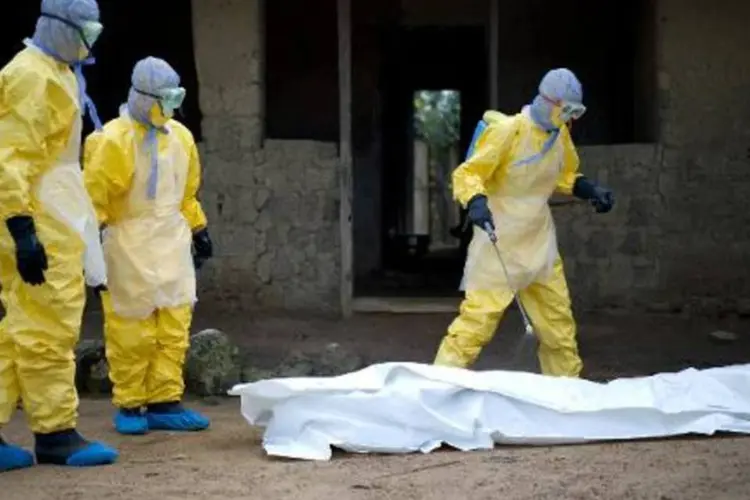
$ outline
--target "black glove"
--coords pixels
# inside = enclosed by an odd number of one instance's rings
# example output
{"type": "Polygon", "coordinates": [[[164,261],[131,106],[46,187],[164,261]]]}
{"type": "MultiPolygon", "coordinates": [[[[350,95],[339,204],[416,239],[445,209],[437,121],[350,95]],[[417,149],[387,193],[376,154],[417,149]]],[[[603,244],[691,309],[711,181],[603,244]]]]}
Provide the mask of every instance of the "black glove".
{"type": "Polygon", "coordinates": [[[209,235],[208,230],[204,228],[198,231],[193,234],[193,255],[194,265],[196,269],[200,269],[205,262],[213,256],[213,249],[212,242],[209,235]]]}
{"type": "Polygon", "coordinates": [[[6,225],[15,243],[16,249],[16,257],[17,269],[23,281],[31,285],[36,286],[43,284],[46,280],[43,272],[48,269],[48,263],[45,250],[38,238],[36,232],[33,218],[29,216],[15,216],[6,220],[6,225]]]}
{"type": "Polygon", "coordinates": [[[488,206],[487,196],[479,194],[471,198],[467,205],[468,211],[468,217],[471,222],[486,231],[490,228],[493,232],[495,228],[491,212],[488,206]]]}
{"type": "Polygon", "coordinates": [[[573,195],[578,198],[589,201],[594,206],[597,213],[607,213],[613,208],[615,201],[613,193],[611,190],[597,185],[582,175],[576,181],[573,188],[573,195]]]}

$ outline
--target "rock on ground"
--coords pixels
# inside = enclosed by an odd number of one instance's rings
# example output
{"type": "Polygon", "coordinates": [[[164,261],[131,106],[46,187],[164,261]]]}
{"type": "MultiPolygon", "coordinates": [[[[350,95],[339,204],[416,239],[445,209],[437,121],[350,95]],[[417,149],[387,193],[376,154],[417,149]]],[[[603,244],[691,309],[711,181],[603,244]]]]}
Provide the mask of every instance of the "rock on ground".
{"type": "MultiPolygon", "coordinates": [[[[191,336],[191,343],[185,365],[185,375],[186,391],[190,394],[203,397],[221,395],[225,395],[227,390],[242,380],[239,350],[222,331],[208,328],[191,336]]],[[[78,391],[82,394],[109,395],[112,387],[108,377],[108,365],[105,354],[104,341],[97,339],[87,339],[81,341],[75,350],[77,367],[76,384],[78,391]]]]}
{"type": "Polygon", "coordinates": [[[368,364],[363,357],[347,350],[335,342],[327,344],[321,351],[301,352],[292,353],[282,360],[276,369],[269,372],[265,378],[272,377],[299,377],[322,376],[333,376],[358,370],[364,367],[368,364]]]}
{"type": "Polygon", "coordinates": [[[185,374],[186,390],[191,394],[204,397],[223,395],[233,386],[242,380],[242,371],[239,348],[231,342],[227,335],[217,329],[206,329],[191,336],[190,345],[185,367],[185,374]]]}
{"type": "MultiPolygon", "coordinates": [[[[224,396],[235,384],[279,377],[332,376],[362,369],[368,364],[363,357],[345,349],[337,343],[329,343],[319,350],[304,352],[292,352],[282,359],[271,368],[259,366],[257,362],[263,355],[251,348],[242,350],[222,331],[215,329],[205,329],[191,336],[190,345],[185,366],[186,393],[195,396],[203,397],[224,396]]],[[[111,394],[111,384],[108,378],[108,368],[103,341],[96,339],[81,340],[76,350],[77,367],[76,384],[80,394],[99,395],[111,394]]]]}

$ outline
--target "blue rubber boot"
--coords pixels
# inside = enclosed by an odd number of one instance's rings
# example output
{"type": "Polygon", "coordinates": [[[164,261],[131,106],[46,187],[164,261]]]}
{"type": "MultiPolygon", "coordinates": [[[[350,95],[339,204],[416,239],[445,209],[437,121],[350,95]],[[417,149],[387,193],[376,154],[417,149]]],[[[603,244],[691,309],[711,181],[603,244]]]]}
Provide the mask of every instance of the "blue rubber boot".
{"type": "Polygon", "coordinates": [[[113,464],[119,457],[117,450],[99,442],[88,442],[75,429],[45,434],[35,434],[36,443],[35,448],[36,459],[38,464],[48,464],[75,467],[89,467],[113,464]]]}
{"type": "Polygon", "coordinates": [[[145,415],[142,414],[141,409],[120,409],[115,415],[113,421],[116,431],[121,434],[126,435],[142,435],[147,433],[149,429],[148,421],[145,415]]]}
{"type": "Polygon", "coordinates": [[[24,449],[7,443],[0,436],[0,472],[4,472],[19,469],[27,468],[34,465],[34,457],[32,453],[24,449]]]}
{"type": "Polygon", "coordinates": [[[146,413],[149,429],[154,430],[179,431],[201,431],[207,429],[210,425],[210,420],[206,417],[195,411],[184,408],[179,402],[173,402],[171,403],[163,403],[148,405],[146,413]]]}

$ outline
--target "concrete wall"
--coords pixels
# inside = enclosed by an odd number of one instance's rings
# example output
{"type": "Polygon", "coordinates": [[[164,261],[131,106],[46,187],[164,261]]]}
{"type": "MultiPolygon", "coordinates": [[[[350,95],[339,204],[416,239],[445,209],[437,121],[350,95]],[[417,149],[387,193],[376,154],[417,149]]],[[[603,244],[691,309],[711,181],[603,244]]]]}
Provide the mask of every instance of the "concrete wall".
{"type": "Polygon", "coordinates": [[[193,0],[196,63],[200,88],[200,104],[203,114],[204,140],[200,147],[204,168],[204,183],[201,196],[215,240],[218,257],[199,276],[202,301],[220,306],[241,307],[245,309],[292,309],[328,312],[339,310],[339,289],[338,162],[336,145],[309,141],[263,141],[263,19],[259,0],[193,0]]]}
{"type": "Polygon", "coordinates": [[[653,310],[716,313],[736,311],[747,313],[750,285],[746,277],[750,262],[750,213],[745,204],[750,195],[750,111],[750,32],[746,26],[750,15],[750,3],[727,0],[659,0],[655,17],[657,44],[659,144],[584,148],[581,153],[585,170],[617,190],[618,206],[609,217],[593,216],[583,207],[556,209],[559,231],[571,278],[571,286],[580,304],[591,307],[618,306],[649,308],[653,310]]]}

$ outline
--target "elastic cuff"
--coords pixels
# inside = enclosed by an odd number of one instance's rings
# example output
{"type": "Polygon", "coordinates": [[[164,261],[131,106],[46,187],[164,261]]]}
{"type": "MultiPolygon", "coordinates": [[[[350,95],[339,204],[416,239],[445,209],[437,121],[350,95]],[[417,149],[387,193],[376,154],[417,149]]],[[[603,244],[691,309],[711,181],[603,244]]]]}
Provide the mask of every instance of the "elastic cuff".
{"type": "Polygon", "coordinates": [[[19,215],[8,218],[5,222],[8,230],[13,238],[17,240],[18,239],[29,234],[36,234],[34,219],[29,215],[19,215]]]}
{"type": "Polygon", "coordinates": [[[177,411],[181,409],[181,401],[176,401],[162,402],[154,403],[150,403],[146,405],[147,412],[158,413],[167,413],[177,411]]]}
{"type": "Polygon", "coordinates": [[[487,196],[481,193],[480,193],[471,197],[467,203],[466,204],[465,208],[467,208],[476,200],[480,198],[488,199],[487,198],[487,196]]]}
{"type": "Polygon", "coordinates": [[[60,443],[66,444],[72,442],[77,442],[81,439],[75,428],[70,428],[62,430],[46,433],[34,433],[36,444],[43,446],[52,446],[62,444],[60,443]]]}
{"type": "Polygon", "coordinates": [[[459,196],[454,196],[455,201],[457,201],[463,208],[467,208],[470,202],[475,198],[479,196],[487,196],[486,191],[483,186],[476,184],[472,186],[471,192],[473,191],[470,195],[464,192],[459,196]]]}

